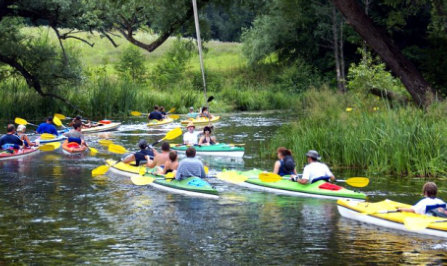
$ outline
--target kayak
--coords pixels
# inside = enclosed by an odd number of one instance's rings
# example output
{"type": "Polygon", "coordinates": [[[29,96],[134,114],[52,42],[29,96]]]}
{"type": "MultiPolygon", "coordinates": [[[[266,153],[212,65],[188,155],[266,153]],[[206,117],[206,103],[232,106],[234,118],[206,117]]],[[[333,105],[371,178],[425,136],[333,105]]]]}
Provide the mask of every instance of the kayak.
{"type": "Polygon", "coordinates": [[[81,154],[87,150],[87,146],[78,144],[79,143],[73,142],[69,142],[66,139],[62,145],[62,146],[64,153],[71,154],[81,154]]]}
{"type": "MultiPolygon", "coordinates": [[[[210,145],[194,146],[197,155],[213,156],[234,157],[243,157],[245,151],[244,147],[237,146],[230,144],[220,143],[218,144],[210,145]]],[[[171,144],[171,149],[180,152],[184,153],[189,146],[185,145],[173,144],[171,144]]]]}
{"type": "Polygon", "coordinates": [[[84,128],[82,129],[82,133],[92,133],[108,131],[116,130],[121,124],[122,123],[120,123],[111,122],[106,124],[100,123],[97,124],[99,125],[94,127],[88,128],[84,128]]]}
{"type": "Polygon", "coordinates": [[[3,160],[16,159],[28,156],[33,154],[37,154],[39,151],[39,149],[31,148],[24,148],[26,149],[14,150],[13,149],[13,153],[9,153],[5,151],[0,152],[0,161],[3,160]]]}
{"type": "Polygon", "coordinates": [[[150,122],[146,125],[149,127],[157,126],[171,123],[174,121],[172,118],[166,118],[162,120],[154,120],[156,119],[149,121],[150,122]]]}
{"type": "Polygon", "coordinates": [[[183,125],[186,125],[191,122],[193,122],[195,126],[196,125],[204,125],[218,121],[220,118],[220,116],[215,116],[211,119],[205,118],[206,117],[194,118],[190,118],[186,120],[181,121],[182,126],[183,125]]]}
{"type": "Polygon", "coordinates": [[[443,218],[406,212],[392,212],[401,207],[406,208],[412,207],[410,205],[393,201],[387,199],[376,203],[352,201],[348,200],[338,200],[336,205],[341,216],[344,217],[362,222],[393,229],[416,233],[434,236],[447,238],[447,222],[446,218],[443,218]],[[423,228],[410,229],[405,226],[405,222],[410,222],[415,220],[417,224],[424,224],[423,228]]]}
{"type": "MultiPolygon", "coordinates": [[[[366,194],[347,189],[322,180],[316,182],[311,184],[302,184],[291,181],[285,175],[284,179],[274,182],[267,182],[261,181],[258,177],[262,171],[258,169],[253,169],[248,171],[242,171],[236,172],[240,175],[249,178],[245,181],[235,183],[235,184],[252,189],[275,193],[280,194],[293,196],[308,197],[330,199],[351,199],[361,201],[366,200],[366,194]]],[[[224,178],[220,180],[226,181],[224,178]]]]}
{"type": "Polygon", "coordinates": [[[130,177],[134,175],[138,175],[140,172],[141,168],[145,168],[144,172],[148,171],[147,170],[147,167],[143,165],[141,166],[136,166],[133,164],[128,164],[123,162],[119,162],[115,160],[111,159],[106,160],[106,165],[110,166],[110,171],[125,176],[130,177]]]}

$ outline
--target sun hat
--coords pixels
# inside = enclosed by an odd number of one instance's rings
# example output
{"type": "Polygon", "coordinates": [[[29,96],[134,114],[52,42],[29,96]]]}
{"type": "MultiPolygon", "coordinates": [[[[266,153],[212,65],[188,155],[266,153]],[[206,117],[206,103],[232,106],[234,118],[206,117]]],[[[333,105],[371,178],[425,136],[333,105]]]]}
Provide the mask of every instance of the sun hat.
{"type": "Polygon", "coordinates": [[[26,126],[24,125],[18,125],[17,130],[17,132],[21,132],[25,130],[26,128],[26,126]]]}
{"type": "Polygon", "coordinates": [[[306,156],[314,159],[319,161],[320,159],[321,161],[321,158],[318,152],[314,150],[309,150],[306,154],[306,156]]]}
{"type": "Polygon", "coordinates": [[[186,128],[193,127],[195,128],[195,126],[193,122],[190,122],[188,123],[186,128]]]}

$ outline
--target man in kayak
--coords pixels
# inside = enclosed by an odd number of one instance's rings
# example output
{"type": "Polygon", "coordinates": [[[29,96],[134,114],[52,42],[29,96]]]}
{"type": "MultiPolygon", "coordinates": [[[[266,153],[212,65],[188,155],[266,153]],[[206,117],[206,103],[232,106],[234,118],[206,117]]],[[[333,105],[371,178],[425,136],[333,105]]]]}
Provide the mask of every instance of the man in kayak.
{"type": "Polygon", "coordinates": [[[82,127],[82,123],[78,123],[80,122],[73,124],[73,129],[66,133],[64,133],[64,137],[65,136],[68,138],[68,142],[74,142],[80,144],[78,145],[83,145],[87,147],[88,147],[87,143],[85,142],[83,134],[81,133],[82,127]]]}
{"type": "Polygon", "coordinates": [[[186,145],[192,146],[193,145],[197,145],[198,143],[198,137],[200,134],[200,132],[196,132],[195,130],[195,126],[193,122],[189,122],[187,126],[187,132],[184,133],[183,138],[183,144],[186,145]]]}
{"type": "Polygon", "coordinates": [[[278,160],[275,162],[274,167],[273,173],[277,174],[281,176],[288,175],[296,175],[295,162],[293,157],[291,151],[287,149],[284,147],[279,147],[277,150],[277,154],[278,160]]]}
{"type": "Polygon", "coordinates": [[[56,137],[58,134],[58,132],[56,128],[53,124],[53,120],[52,117],[48,117],[46,120],[46,122],[40,124],[36,130],[37,133],[40,134],[46,133],[55,135],[56,137]]]}
{"type": "Polygon", "coordinates": [[[7,129],[7,134],[3,135],[0,139],[0,148],[4,150],[18,149],[23,145],[23,141],[16,135],[16,130],[14,125],[12,124],[8,124],[7,129]]]}
{"type": "Polygon", "coordinates": [[[163,105],[162,107],[161,105],[160,110],[161,115],[162,113],[163,118],[165,118],[167,114],[163,105]]]}
{"type": "Polygon", "coordinates": [[[296,180],[298,182],[302,184],[308,184],[321,180],[331,181],[335,181],[335,177],[329,169],[326,164],[320,162],[321,158],[317,151],[313,150],[309,150],[306,154],[308,164],[304,168],[303,173],[301,178],[296,180]]]}
{"type": "Polygon", "coordinates": [[[177,169],[179,164],[177,152],[175,151],[170,151],[169,156],[169,160],[165,162],[165,164],[163,168],[158,169],[157,173],[161,175],[168,174],[166,173],[172,172],[176,173],[175,172],[177,169]]]}
{"type": "Polygon", "coordinates": [[[189,110],[189,111],[187,115],[188,118],[196,118],[198,114],[194,111],[194,107],[190,107],[189,110]]]}
{"type": "Polygon", "coordinates": [[[154,159],[148,165],[148,167],[152,168],[157,167],[163,168],[165,165],[168,160],[169,162],[170,144],[167,142],[163,142],[161,146],[161,148],[162,152],[160,153],[153,149],[154,155],[154,159]]]}
{"type": "Polygon", "coordinates": [[[186,151],[186,158],[181,161],[180,161],[175,178],[177,179],[175,180],[181,180],[190,177],[196,177],[205,178],[206,174],[202,162],[196,158],[195,159],[196,151],[194,147],[189,147],[186,151]]]}
{"type": "Polygon", "coordinates": [[[163,115],[162,114],[159,110],[159,108],[156,104],[154,107],[154,110],[149,114],[148,119],[151,120],[161,120],[163,119],[163,115]]]}
{"type": "MultiPolygon", "coordinates": [[[[437,197],[437,185],[433,182],[426,182],[423,187],[423,191],[424,198],[419,201],[413,206],[410,208],[399,208],[398,211],[405,212],[410,212],[424,215],[426,214],[430,215],[437,214],[437,212],[445,212],[446,207],[446,203],[442,200],[437,197]]],[[[439,214],[436,216],[444,216],[439,214]]]]}
{"type": "Polygon", "coordinates": [[[141,139],[138,144],[140,151],[137,152],[133,154],[128,155],[123,161],[123,162],[128,164],[134,161],[135,161],[137,167],[138,166],[139,166],[141,161],[146,161],[146,166],[149,166],[154,158],[154,153],[152,148],[149,148],[148,144],[147,144],[146,140],[142,139],[141,139]]]}

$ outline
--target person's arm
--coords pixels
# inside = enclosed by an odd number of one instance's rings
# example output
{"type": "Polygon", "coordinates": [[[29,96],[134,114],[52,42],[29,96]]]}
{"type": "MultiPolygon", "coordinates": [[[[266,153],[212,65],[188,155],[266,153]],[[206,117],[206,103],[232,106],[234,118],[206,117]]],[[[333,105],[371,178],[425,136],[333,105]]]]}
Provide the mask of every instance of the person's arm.
{"type": "Polygon", "coordinates": [[[415,210],[411,208],[398,208],[398,211],[401,212],[408,212],[415,213],[415,210]]]}
{"type": "Polygon", "coordinates": [[[205,136],[202,136],[200,139],[198,144],[201,145],[203,144],[203,139],[204,141],[205,136]]]}
{"type": "Polygon", "coordinates": [[[157,158],[155,155],[154,158],[149,164],[149,161],[147,161],[147,166],[150,168],[154,168],[157,164],[157,158]]]}
{"type": "Polygon", "coordinates": [[[182,175],[182,167],[183,169],[182,163],[179,163],[179,164],[175,177],[176,180],[180,180],[182,175]]]}
{"type": "Polygon", "coordinates": [[[306,166],[303,171],[303,173],[302,178],[296,180],[301,184],[307,184],[309,182],[310,176],[309,170],[306,166]]]}
{"type": "Polygon", "coordinates": [[[279,174],[280,165],[280,161],[276,161],[274,165],[273,172],[273,173],[278,174],[279,174]]]}
{"type": "Polygon", "coordinates": [[[168,160],[167,162],[166,160],[164,167],[162,169],[161,174],[165,175],[166,174],[168,169],[170,169],[171,163],[172,162],[168,160]]]}
{"type": "Polygon", "coordinates": [[[326,177],[327,175],[330,179],[330,181],[335,182],[336,180],[334,175],[326,165],[327,170],[326,168],[326,177]]]}
{"type": "Polygon", "coordinates": [[[216,144],[217,144],[217,141],[215,136],[212,136],[210,137],[212,141],[216,144]]]}
{"type": "Polygon", "coordinates": [[[31,142],[26,134],[24,135],[24,139],[28,144],[30,146],[35,146],[35,144],[31,142]]]}
{"type": "Polygon", "coordinates": [[[187,138],[187,134],[185,134],[187,133],[183,134],[183,143],[184,145],[188,145],[189,144],[187,139],[185,138],[187,138]]]}

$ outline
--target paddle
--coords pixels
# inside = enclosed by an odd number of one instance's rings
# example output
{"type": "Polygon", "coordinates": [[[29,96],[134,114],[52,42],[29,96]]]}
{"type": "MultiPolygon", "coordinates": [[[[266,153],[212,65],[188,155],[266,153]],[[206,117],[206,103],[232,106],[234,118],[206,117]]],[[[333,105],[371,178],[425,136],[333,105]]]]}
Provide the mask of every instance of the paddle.
{"type": "Polygon", "coordinates": [[[109,166],[107,165],[102,165],[92,170],[92,176],[96,176],[103,175],[109,170],[109,166]]]}
{"type": "Polygon", "coordinates": [[[57,136],[52,134],[46,133],[44,133],[40,135],[40,139],[45,140],[51,140],[56,138],[57,136]]]}
{"type": "Polygon", "coordinates": [[[174,120],[178,119],[181,117],[178,115],[176,115],[172,114],[174,115],[169,115],[168,117],[174,120]]]}
{"type": "Polygon", "coordinates": [[[425,217],[424,218],[416,217],[410,217],[405,219],[404,220],[404,225],[407,229],[412,230],[423,230],[427,228],[430,224],[435,223],[447,223],[447,221],[446,219],[440,220],[432,220],[425,217]]]}
{"type": "Polygon", "coordinates": [[[113,143],[108,146],[108,151],[114,153],[119,154],[123,154],[128,152],[123,146],[115,144],[114,145],[113,143]]]}
{"type": "Polygon", "coordinates": [[[283,179],[282,178],[282,177],[277,174],[273,173],[263,172],[261,173],[260,173],[258,177],[261,181],[266,182],[276,182],[283,179]]]}
{"type": "Polygon", "coordinates": [[[18,117],[16,117],[15,120],[14,120],[16,124],[23,125],[29,125],[27,124],[34,126],[38,127],[37,126],[37,125],[27,122],[26,120],[18,117]]]}
{"type": "Polygon", "coordinates": [[[65,128],[65,125],[64,127],[61,121],[58,117],[54,116],[53,119],[53,123],[57,126],[61,127],[61,126],[65,128]]]}
{"type": "Polygon", "coordinates": [[[154,182],[155,178],[150,177],[148,176],[134,175],[130,177],[132,178],[131,179],[132,183],[139,186],[146,185],[150,184],[150,183],[154,182]]]}
{"type": "Polygon", "coordinates": [[[225,171],[218,173],[216,176],[217,178],[228,182],[237,184],[240,183],[245,182],[248,178],[248,177],[240,175],[238,172],[234,171],[225,171]]]}
{"type": "Polygon", "coordinates": [[[177,109],[174,107],[170,109],[167,113],[172,113],[177,109]]]}
{"type": "Polygon", "coordinates": [[[61,143],[59,142],[52,142],[54,143],[49,143],[39,146],[39,150],[46,152],[57,150],[61,145],[61,143]]]}
{"type": "MultiPolygon", "coordinates": [[[[369,183],[369,178],[363,177],[353,177],[345,180],[339,179],[336,180],[336,182],[343,182],[353,187],[364,187],[368,185],[369,183]]],[[[276,182],[282,179],[282,177],[276,174],[272,173],[260,173],[259,175],[259,179],[264,182],[276,182]]]]}
{"type": "MultiPolygon", "coordinates": [[[[131,115],[134,116],[142,116],[143,114],[143,113],[142,113],[138,111],[131,111],[131,115]]],[[[147,113],[144,113],[145,116],[146,114],[147,116],[147,113]]]]}
{"type": "Polygon", "coordinates": [[[91,156],[95,156],[98,152],[98,150],[97,149],[92,147],[88,147],[89,151],[90,149],[90,154],[91,156]]]}
{"type": "Polygon", "coordinates": [[[100,145],[105,146],[103,147],[107,147],[112,144],[113,144],[113,141],[105,139],[102,139],[98,141],[100,145]]]}
{"type": "Polygon", "coordinates": [[[62,114],[56,113],[55,112],[54,117],[56,117],[61,120],[65,120],[66,118],[66,116],[62,114]]]}
{"type": "Polygon", "coordinates": [[[150,145],[151,147],[163,141],[164,140],[172,140],[182,135],[182,131],[180,127],[173,129],[168,132],[165,136],[165,137],[157,141],[150,145]]]}

